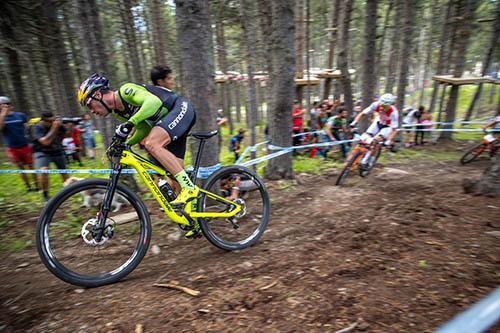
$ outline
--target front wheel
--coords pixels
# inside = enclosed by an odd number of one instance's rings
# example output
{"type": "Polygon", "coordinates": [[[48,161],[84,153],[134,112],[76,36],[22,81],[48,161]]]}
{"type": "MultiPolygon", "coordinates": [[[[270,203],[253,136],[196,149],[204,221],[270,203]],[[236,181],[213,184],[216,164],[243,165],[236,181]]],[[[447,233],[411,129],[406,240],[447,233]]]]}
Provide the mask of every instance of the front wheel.
{"type": "Polygon", "coordinates": [[[486,147],[487,146],[483,143],[480,144],[475,146],[470,149],[464,154],[460,160],[461,164],[466,164],[471,162],[475,160],[485,151],[486,147]]]}
{"type": "Polygon", "coordinates": [[[336,186],[340,186],[344,182],[351,170],[354,162],[358,160],[361,153],[359,149],[351,154],[348,160],[345,164],[338,177],[336,181],[336,186]]]}
{"type": "MultiPolygon", "coordinates": [[[[225,250],[237,250],[246,248],[252,245],[261,237],[267,226],[270,214],[270,202],[267,190],[261,178],[253,171],[245,167],[233,165],[220,169],[208,178],[204,187],[205,190],[238,204],[242,207],[241,211],[231,218],[219,218],[203,219],[199,221],[201,229],[205,237],[215,246],[225,250]]],[[[198,207],[198,212],[216,212],[227,211],[228,205],[202,193],[199,198],[198,207]]]]}
{"type": "Polygon", "coordinates": [[[151,236],[151,229],[150,218],[146,207],[137,195],[125,186],[118,184],[111,203],[111,209],[106,220],[101,238],[95,237],[98,226],[98,215],[110,181],[103,179],[86,179],[75,183],[63,188],[56,196],[52,198],[43,210],[37,223],[36,234],[37,249],[42,261],[49,270],[60,279],[68,283],[84,287],[95,287],[117,282],[131,272],[141,261],[148,249],[151,236]]]}

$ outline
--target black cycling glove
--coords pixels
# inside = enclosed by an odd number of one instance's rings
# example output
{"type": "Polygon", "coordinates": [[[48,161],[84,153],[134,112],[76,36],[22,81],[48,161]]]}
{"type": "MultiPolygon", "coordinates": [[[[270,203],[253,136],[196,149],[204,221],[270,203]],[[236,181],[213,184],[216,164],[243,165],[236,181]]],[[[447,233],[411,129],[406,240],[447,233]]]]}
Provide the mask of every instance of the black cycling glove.
{"type": "Polygon", "coordinates": [[[120,140],[125,141],[131,132],[134,126],[132,122],[128,121],[126,122],[121,124],[116,127],[114,137],[120,139],[120,140]]]}

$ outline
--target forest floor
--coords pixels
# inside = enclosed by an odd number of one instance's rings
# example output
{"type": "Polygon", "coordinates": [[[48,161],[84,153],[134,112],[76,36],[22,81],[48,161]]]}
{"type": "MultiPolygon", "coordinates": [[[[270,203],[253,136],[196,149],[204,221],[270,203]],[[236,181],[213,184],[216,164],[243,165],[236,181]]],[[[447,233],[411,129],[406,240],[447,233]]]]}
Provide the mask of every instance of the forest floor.
{"type": "MultiPolygon", "coordinates": [[[[268,229],[256,245],[246,250],[228,253],[214,248],[205,239],[191,240],[176,239],[176,227],[168,223],[154,226],[152,244],[161,251],[150,251],[136,270],[118,284],[93,289],[82,289],[62,282],[48,272],[41,262],[34,247],[11,253],[3,252],[0,264],[0,332],[132,332],[140,327],[147,332],[333,332],[357,323],[352,332],[430,332],[487,294],[500,284],[500,199],[464,194],[461,184],[464,178],[479,178],[488,162],[484,161],[462,167],[455,161],[418,160],[380,165],[365,180],[356,175],[343,187],[334,186],[338,170],[332,169],[321,175],[298,174],[295,181],[267,182],[272,203],[272,213],[268,229]],[[176,280],[180,285],[201,291],[195,298],[181,291],[152,286],[160,277],[163,282],[176,280]]],[[[37,216],[16,218],[15,230],[33,232],[37,216]]]]}

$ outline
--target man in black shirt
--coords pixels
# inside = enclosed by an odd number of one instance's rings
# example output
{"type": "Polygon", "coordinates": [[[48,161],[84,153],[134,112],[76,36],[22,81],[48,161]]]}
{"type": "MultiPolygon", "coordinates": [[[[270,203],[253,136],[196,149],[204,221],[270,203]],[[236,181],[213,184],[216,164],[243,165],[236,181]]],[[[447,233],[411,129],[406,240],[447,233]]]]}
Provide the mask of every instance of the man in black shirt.
{"type": "MultiPolygon", "coordinates": [[[[55,119],[51,112],[44,112],[42,115],[41,120],[31,128],[31,133],[33,141],[33,156],[35,168],[43,170],[47,170],[50,162],[55,163],[58,169],[66,169],[66,162],[62,142],[66,130],[60,120],[55,119]]],[[[43,192],[45,203],[49,200],[48,190],[49,186],[48,179],[48,174],[38,174],[38,182],[43,192]]],[[[68,178],[68,174],[60,174],[64,182],[68,178]]]]}

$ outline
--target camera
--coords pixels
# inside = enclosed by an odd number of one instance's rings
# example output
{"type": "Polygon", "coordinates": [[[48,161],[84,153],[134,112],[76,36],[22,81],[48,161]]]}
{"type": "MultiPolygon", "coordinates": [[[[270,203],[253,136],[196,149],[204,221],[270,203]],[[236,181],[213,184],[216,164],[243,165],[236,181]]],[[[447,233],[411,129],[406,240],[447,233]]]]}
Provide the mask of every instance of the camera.
{"type": "Polygon", "coordinates": [[[79,124],[82,120],[82,118],[80,117],[62,117],[60,118],[59,118],[63,124],[73,123],[75,124],[79,124]]]}

